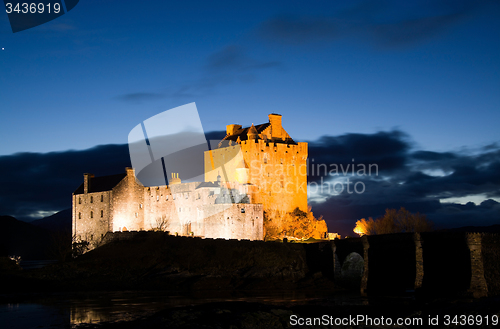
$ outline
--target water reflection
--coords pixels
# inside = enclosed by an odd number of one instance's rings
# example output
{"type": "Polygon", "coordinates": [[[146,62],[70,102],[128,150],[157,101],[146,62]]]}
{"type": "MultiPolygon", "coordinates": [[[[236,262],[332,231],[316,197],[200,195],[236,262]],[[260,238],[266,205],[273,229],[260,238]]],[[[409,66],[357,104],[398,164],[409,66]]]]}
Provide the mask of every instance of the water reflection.
{"type": "Polygon", "coordinates": [[[30,303],[24,303],[0,305],[0,322],[9,324],[5,328],[67,328],[71,327],[76,328],[83,324],[95,324],[105,322],[113,322],[128,321],[149,316],[161,310],[174,307],[225,301],[238,301],[255,302],[267,304],[287,304],[303,303],[328,298],[334,305],[368,305],[368,300],[355,295],[337,295],[333,298],[330,294],[283,292],[257,296],[250,294],[231,295],[218,292],[188,296],[170,296],[156,292],[115,292],[113,293],[103,293],[81,294],[69,296],[57,296],[30,303]]]}

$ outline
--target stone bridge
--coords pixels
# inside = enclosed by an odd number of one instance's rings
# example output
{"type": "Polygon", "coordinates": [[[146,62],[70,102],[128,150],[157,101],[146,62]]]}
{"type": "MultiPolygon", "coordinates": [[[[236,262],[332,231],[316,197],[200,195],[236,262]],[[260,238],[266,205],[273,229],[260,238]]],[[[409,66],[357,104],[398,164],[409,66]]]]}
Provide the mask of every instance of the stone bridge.
{"type": "Polygon", "coordinates": [[[323,242],[309,248],[314,248],[318,252],[309,251],[317,255],[310,263],[321,259],[321,270],[324,275],[345,286],[359,287],[362,294],[401,292],[460,294],[481,297],[500,293],[500,235],[488,233],[462,233],[430,232],[428,233],[406,233],[368,236],[323,242]]]}

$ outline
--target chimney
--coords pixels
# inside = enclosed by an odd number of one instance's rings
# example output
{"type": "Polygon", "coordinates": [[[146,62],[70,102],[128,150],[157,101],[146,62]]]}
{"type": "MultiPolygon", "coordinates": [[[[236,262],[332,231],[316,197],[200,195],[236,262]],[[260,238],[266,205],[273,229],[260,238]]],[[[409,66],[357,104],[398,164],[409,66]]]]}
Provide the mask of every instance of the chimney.
{"type": "Polygon", "coordinates": [[[271,137],[274,138],[282,138],[282,115],[273,113],[268,115],[271,126],[271,137]]]}
{"type": "Polygon", "coordinates": [[[84,173],[84,194],[88,193],[90,189],[90,184],[91,178],[95,177],[94,176],[93,174],[88,173],[84,173]]]}
{"type": "Polygon", "coordinates": [[[226,134],[230,136],[235,134],[238,130],[242,128],[242,126],[240,125],[235,124],[231,124],[226,126],[226,134]]]}
{"type": "Polygon", "coordinates": [[[127,176],[132,177],[136,176],[135,175],[135,169],[131,167],[126,167],[125,170],[126,168],[126,172],[127,176]]]}
{"type": "Polygon", "coordinates": [[[171,173],[171,179],[169,181],[169,185],[179,184],[181,183],[181,179],[179,178],[179,174],[177,173],[171,173]]]}

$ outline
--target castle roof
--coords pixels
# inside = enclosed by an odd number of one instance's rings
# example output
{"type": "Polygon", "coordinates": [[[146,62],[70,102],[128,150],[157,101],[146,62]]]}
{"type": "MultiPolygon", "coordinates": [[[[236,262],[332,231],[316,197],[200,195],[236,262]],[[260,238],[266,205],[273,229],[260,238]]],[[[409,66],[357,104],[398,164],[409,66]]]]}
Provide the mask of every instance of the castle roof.
{"type": "Polygon", "coordinates": [[[248,140],[248,135],[249,131],[252,127],[253,126],[257,133],[260,133],[270,126],[270,122],[262,124],[239,129],[235,134],[229,135],[224,138],[223,141],[237,141],[238,137],[239,137],[241,141],[248,140]]]}
{"type": "MultiPolygon", "coordinates": [[[[118,174],[98,177],[94,177],[90,178],[90,184],[88,193],[108,191],[113,189],[116,185],[126,177],[127,173],[118,174]]],[[[74,191],[74,194],[84,194],[84,182],[74,191]]]]}
{"type": "Polygon", "coordinates": [[[196,188],[196,189],[203,188],[219,188],[220,186],[219,182],[201,182],[196,188]]]}
{"type": "MultiPolygon", "coordinates": [[[[256,125],[252,124],[250,127],[242,128],[239,129],[234,133],[230,135],[226,135],[222,140],[223,141],[232,141],[236,142],[243,141],[248,140],[248,134],[252,135],[252,133],[255,134],[255,129],[259,135],[263,133],[266,129],[270,128],[271,124],[270,122],[262,124],[256,125]],[[239,141],[238,140],[239,137],[239,141]]],[[[294,139],[288,138],[283,142],[290,144],[296,144],[296,142],[292,140],[294,139]]]]}
{"type": "Polygon", "coordinates": [[[226,144],[223,142],[230,142],[228,141],[239,143],[252,139],[261,139],[267,142],[291,144],[297,144],[282,127],[282,115],[273,113],[269,115],[269,122],[257,125],[252,124],[250,127],[242,128],[242,126],[237,124],[233,124],[226,126],[226,135],[218,146],[221,147],[226,144]]]}

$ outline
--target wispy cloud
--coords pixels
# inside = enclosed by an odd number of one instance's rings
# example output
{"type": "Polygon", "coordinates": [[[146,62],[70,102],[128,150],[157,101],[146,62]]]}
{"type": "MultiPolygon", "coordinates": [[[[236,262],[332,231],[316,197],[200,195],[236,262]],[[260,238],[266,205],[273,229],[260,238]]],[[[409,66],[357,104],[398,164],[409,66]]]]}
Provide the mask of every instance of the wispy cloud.
{"type": "Polygon", "coordinates": [[[166,88],[162,91],[152,92],[137,92],[121,95],[116,98],[122,101],[133,103],[141,103],[147,101],[153,101],[165,98],[187,98],[200,97],[215,92],[216,88],[234,83],[249,83],[257,80],[259,72],[270,69],[275,69],[280,67],[281,63],[277,61],[268,61],[255,58],[249,55],[247,50],[243,47],[236,45],[230,45],[208,56],[201,68],[199,77],[192,81],[183,83],[181,86],[173,88],[166,88]]]}
{"type": "Polygon", "coordinates": [[[378,47],[396,47],[409,45],[440,33],[451,26],[475,15],[482,9],[487,7],[498,12],[499,8],[498,3],[471,0],[453,1],[438,0],[431,2],[422,1],[413,6],[404,3],[392,1],[367,1],[331,15],[317,16],[287,16],[275,17],[263,22],[257,30],[257,35],[264,40],[272,42],[293,45],[301,45],[315,43],[329,43],[346,37],[355,38],[363,42],[368,42],[378,47]]]}
{"type": "Polygon", "coordinates": [[[136,92],[132,93],[129,93],[118,96],[116,98],[123,101],[140,104],[146,101],[150,101],[162,99],[166,97],[167,97],[167,95],[159,93],[141,92],[136,92]]]}

